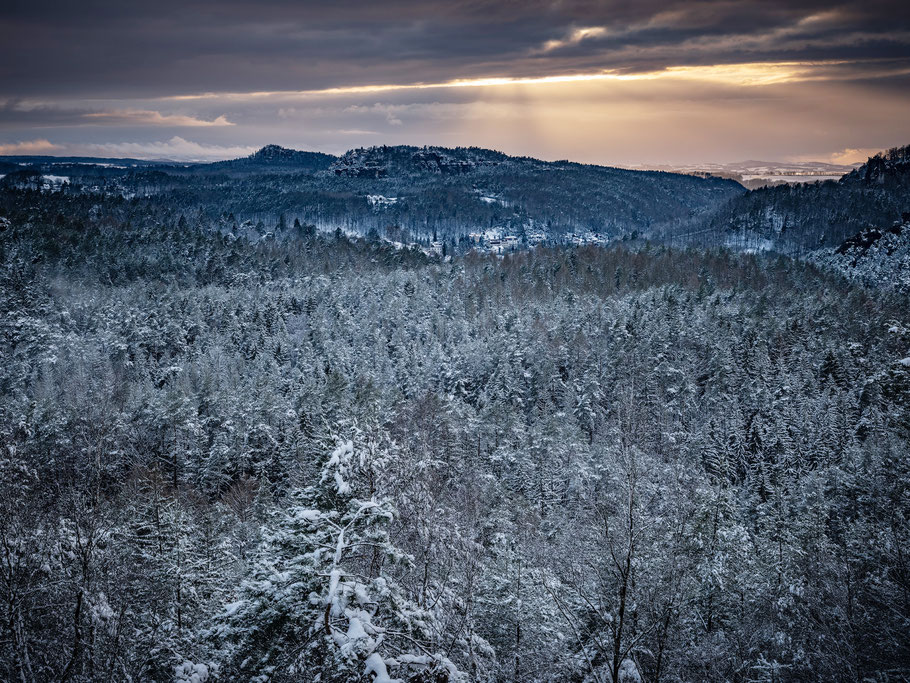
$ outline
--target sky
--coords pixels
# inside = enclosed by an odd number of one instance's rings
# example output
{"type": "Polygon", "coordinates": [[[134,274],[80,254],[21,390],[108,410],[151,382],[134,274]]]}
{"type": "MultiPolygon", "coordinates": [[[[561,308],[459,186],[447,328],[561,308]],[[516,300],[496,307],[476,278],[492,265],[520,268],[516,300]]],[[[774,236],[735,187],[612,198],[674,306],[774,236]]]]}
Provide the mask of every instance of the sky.
{"type": "Polygon", "coordinates": [[[0,154],[44,154],[209,160],[243,156],[266,144],[338,154],[350,148],[384,144],[475,145],[527,156],[617,165],[698,164],[750,159],[852,163],[882,149],[910,143],[910,0],[823,2],[815,0],[598,1],[544,0],[326,0],[158,0],[152,3],[99,0],[5,0],[0,6],[0,154]]]}

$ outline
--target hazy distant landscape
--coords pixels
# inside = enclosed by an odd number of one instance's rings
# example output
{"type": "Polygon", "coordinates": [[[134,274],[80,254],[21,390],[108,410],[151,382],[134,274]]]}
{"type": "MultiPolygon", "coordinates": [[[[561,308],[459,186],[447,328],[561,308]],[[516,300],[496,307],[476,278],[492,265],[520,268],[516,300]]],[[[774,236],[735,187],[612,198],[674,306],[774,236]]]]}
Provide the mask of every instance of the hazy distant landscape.
{"type": "Polygon", "coordinates": [[[709,163],[682,165],[651,165],[648,170],[660,170],[704,176],[717,176],[735,180],[748,189],[758,189],[765,186],[783,184],[824,182],[826,180],[838,180],[860,166],[860,162],[849,165],[820,162],[783,162],[746,160],[742,162],[726,163],[709,163]]]}

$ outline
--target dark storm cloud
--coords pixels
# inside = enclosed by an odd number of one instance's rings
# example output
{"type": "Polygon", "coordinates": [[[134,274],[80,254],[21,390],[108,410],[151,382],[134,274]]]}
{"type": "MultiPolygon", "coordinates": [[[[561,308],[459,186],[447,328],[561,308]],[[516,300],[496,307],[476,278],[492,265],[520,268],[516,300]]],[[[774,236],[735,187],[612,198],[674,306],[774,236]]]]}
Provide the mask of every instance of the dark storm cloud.
{"type": "Polygon", "coordinates": [[[860,3],[836,3],[811,0],[756,0],[687,2],[456,1],[390,2],[339,0],[332,2],[207,0],[202,2],[161,1],[153,3],[51,0],[43,3],[7,1],[0,10],[0,97],[58,96],[149,97],[208,91],[300,90],[363,84],[428,82],[495,76],[523,77],[606,69],[633,72],[682,65],[718,64],[748,61],[841,60],[872,63],[886,59],[910,64],[910,11],[906,0],[876,0],[860,3]]]}

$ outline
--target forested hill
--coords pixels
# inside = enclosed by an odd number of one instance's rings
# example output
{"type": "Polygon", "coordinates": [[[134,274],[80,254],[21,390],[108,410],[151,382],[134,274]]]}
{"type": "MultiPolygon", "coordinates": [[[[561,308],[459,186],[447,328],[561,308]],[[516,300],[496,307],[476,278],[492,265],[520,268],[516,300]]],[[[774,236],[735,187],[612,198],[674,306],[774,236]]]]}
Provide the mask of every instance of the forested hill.
{"type": "Polygon", "coordinates": [[[769,256],[656,248],[540,247],[497,256],[474,252],[445,259],[378,241],[292,228],[279,240],[236,235],[172,200],[180,193],[143,196],[5,187],[0,192],[0,680],[309,683],[579,683],[902,681],[910,678],[910,459],[910,307],[901,292],[869,290],[801,261],[769,256]]]}
{"type": "Polygon", "coordinates": [[[641,238],[672,245],[773,252],[807,257],[819,250],[833,250],[865,230],[888,230],[910,210],[910,147],[896,148],[868,159],[866,164],[837,181],[774,186],[748,191],[732,180],[653,171],[635,171],[561,161],[549,162],[478,148],[382,146],[352,150],[338,157],[268,145],[246,158],[206,164],[184,164],[106,160],[16,157],[0,167],[8,173],[0,179],[0,187],[151,199],[169,204],[189,219],[218,224],[220,229],[254,238],[283,235],[284,228],[296,222],[329,232],[339,229],[348,234],[371,235],[393,242],[455,251],[475,247],[502,252],[545,243],[604,243],[641,238]]]}
{"type": "Polygon", "coordinates": [[[59,189],[71,193],[103,193],[131,197],[157,197],[189,216],[202,212],[209,218],[232,216],[239,223],[263,224],[260,233],[272,232],[282,218],[289,224],[297,220],[325,231],[339,230],[365,235],[373,231],[398,242],[460,241],[473,232],[493,239],[511,236],[517,246],[543,241],[608,241],[641,234],[658,226],[679,226],[699,219],[745,189],[733,181],[660,172],[636,171],[563,162],[545,162],[477,148],[385,147],[353,150],[338,158],[268,146],[248,158],[211,164],[131,166],[38,163],[17,168],[0,181],[5,186],[59,189]]]}
{"type": "Polygon", "coordinates": [[[693,230],[676,234],[655,230],[655,236],[672,243],[708,246],[726,246],[736,249],[768,250],[795,255],[806,255],[821,248],[837,248],[842,242],[867,229],[888,229],[906,213],[910,211],[910,145],[893,149],[870,158],[863,166],[835,181],[765,187],[737,196],[693,230]]]}
{"type": "Polygon", "coordinates": [[[292,150],[275,145],[267,145],[248,157],[226,161],[195,165],[190,168],[192,173],[220,173],[224,172],[245,174],[258,173],[311,173],[325,170],[338,159],[334,156],[322,153],[292,150]]]}

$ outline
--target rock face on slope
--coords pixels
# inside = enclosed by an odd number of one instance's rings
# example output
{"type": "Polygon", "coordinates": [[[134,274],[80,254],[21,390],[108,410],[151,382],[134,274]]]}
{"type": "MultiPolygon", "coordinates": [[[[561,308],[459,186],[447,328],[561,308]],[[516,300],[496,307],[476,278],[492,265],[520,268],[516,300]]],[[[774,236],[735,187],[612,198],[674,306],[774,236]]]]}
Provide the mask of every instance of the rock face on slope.
{"type": "Polygon", "coordinates": [[[886,229],[870,228],[847,239],[835,248],[819,250],[810,256],[810,260],[822,266],[832,268],[851,278],[872,286],[898,290],[910,294],[910,213],[905,213],[900,221],[886,229]]]}
{"type": "Polygon", "coordinates": [[[379,146],[368,148],[359,148],[346,153],[332,165],[331,170],[338,176],[369,178],[378,178],[396,175],[434,174],[439,175],[463,175],[479,169],[499,166],[511,158],[498,152],[476,148],[456,148],[397,146],[398,147],[379,146]]]}
{"type": "Polygon", "coordinates": [[[897,189],[910,189],[910,145],[902,147],[895,148],[869,158],[866,163],[843,177],[840,182],[846,186],[857,186],[871,188],[877,186],[885,186],[897,189]]]}

